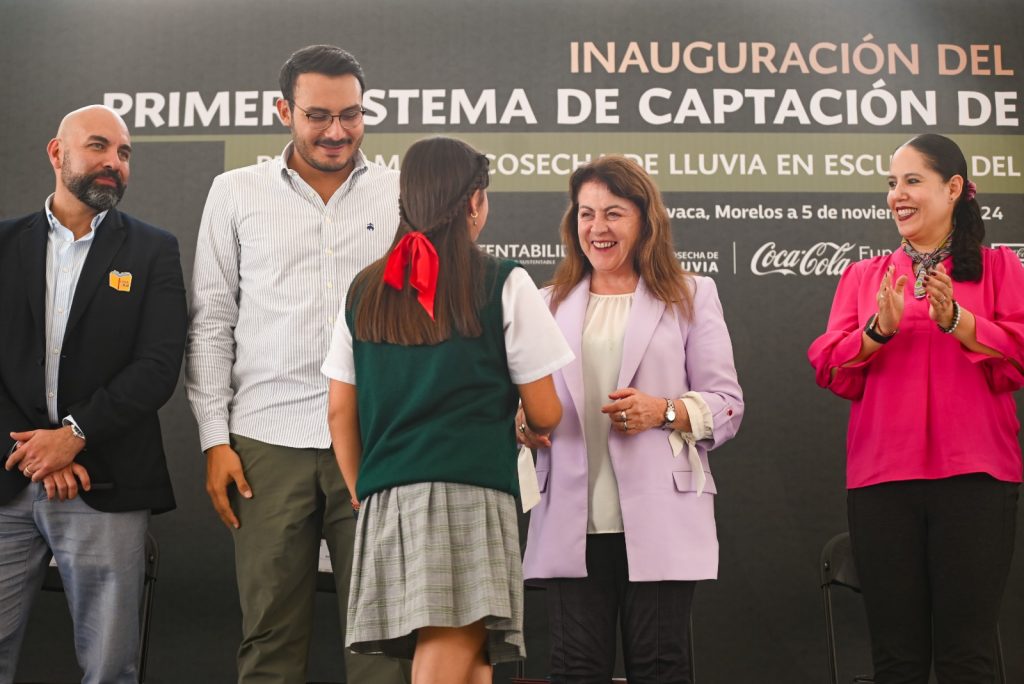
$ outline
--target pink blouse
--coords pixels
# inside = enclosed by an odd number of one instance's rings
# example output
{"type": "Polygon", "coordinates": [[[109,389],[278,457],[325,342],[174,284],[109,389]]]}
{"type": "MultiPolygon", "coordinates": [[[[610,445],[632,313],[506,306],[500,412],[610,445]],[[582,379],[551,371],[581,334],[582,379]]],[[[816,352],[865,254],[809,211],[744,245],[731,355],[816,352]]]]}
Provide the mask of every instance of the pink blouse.
{"type": "MultiPolygon", "coordinates": [[[[978,342],[1001,353],[1005,358],[996,358],[967,350],[953,335],[942,333],[928,315],[928,300],[913,298],[913,262],[902,250],[852,264],[840,278],[826,332],[814,341],[807,352],[820,386],[852,401],[847,439],[847,487],[855,488],[893,481],[942,478],[982,471],[1001,481],[1022,482],[1022,466],[1014,392],[1024,386],[1024,376],[1007,358],[1024,365],[1024,268],[1015,254],[1007,248],[982,248],[983,274],[981,282],[953,282],[955,301],[975,315],[978,342]],[[864,362],[842,368],[860,352],[863,326],[877,310],[876,297],[881,280],[890,263],[895,265],[894,281],[901,275],[909,276],[904,290],[905,310],[897,335],[864,362]]],[[[942,262],[949,272],[951,260],[942,262]]]]}

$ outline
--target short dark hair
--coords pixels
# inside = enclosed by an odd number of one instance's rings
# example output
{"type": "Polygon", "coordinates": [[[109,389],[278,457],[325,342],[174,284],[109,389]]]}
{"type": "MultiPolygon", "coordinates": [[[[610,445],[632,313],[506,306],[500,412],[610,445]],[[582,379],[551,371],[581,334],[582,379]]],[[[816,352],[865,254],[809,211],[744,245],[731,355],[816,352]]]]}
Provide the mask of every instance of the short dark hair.
{"type": "Polygon", "coordinates": [[[338,47],[327,45],[310,45],[294,52],[282,66],[279,77],[280,88],[283,98],[290,103],[294,103],[294,92],[296,81],[302,73],[315,73],[330,76],[354,75],[358,81],[361,93],[365,91],[364,74],[361,66],[352,54],[338,47]]]}
{"type": "Polygon", "coordinates": [[[953,264],[951,276],[954,280],[979,282],[982,275],[983,263],[980,249],[985,236],[985,229],[980,207],[976,199],[968,196],[968,166],[963,152],[953,140],[939,134],[923,134],[914,137],[901,146],[908,146],[918,151],[931,169],[940,175],[945,183],[955,175],[960,175],[963,181],[961,193],[954,208],[953,218],[954,226],[952,243],[950,248],[953,264]]]}

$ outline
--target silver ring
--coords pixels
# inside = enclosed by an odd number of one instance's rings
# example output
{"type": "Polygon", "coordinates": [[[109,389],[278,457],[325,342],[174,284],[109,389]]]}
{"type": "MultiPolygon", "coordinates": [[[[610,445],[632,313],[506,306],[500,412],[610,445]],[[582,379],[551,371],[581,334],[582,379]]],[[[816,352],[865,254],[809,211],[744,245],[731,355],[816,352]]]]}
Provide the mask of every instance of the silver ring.
{"type": "Polygon", "coordinates": [[[623,429],[628,432],[629,428],[628,423],[628,421],[624,420],[623,423],[623,429]]]}
{"type": "Polygon", "coordinates": [[[525,423],[521,423],[518,428],[520,432],[521,433],[525,435],[527,427],[525,423]]]}
{"type": "Polygon", "coordinates": [[[627,416],[625,410],[621,410],[619,415],[622,422],[625,423],[627,422],[627,416]]]}

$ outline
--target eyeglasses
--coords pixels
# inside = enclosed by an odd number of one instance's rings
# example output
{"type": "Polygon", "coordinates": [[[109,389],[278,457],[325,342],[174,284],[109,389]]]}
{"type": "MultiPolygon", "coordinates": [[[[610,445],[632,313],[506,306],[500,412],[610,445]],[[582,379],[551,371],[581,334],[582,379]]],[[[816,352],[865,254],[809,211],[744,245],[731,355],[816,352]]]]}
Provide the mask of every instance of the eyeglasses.
{"type": "Polygon", "coordinates": [[[338,119],[339,123],[343,129],[350,130],[358,127],[362,123],[365,109],[358,107],[348,109],[336,115],[323,111],[308,111],[295,103],[291,102],[294,107],[302,111],[311,127],[317,130],[326,130],[332,125],[334,117],[338,119]]]}

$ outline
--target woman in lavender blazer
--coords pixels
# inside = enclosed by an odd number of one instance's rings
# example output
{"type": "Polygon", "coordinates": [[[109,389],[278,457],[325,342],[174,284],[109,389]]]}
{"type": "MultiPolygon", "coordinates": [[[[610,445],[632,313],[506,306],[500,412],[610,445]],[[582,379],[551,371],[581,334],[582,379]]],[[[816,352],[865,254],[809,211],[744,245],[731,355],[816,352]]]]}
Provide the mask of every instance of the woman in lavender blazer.
{"type": "Polygon", "coordinates": [[[537,471],[542,501],[532,510],[523,576],[546,585],[552,648],[552,682],[608,682],[612,676],[617,622],[621,628],[629,684],[691,682],[686,639],[695,581],[717,577],[718,553],[713,501],[716,490],[706,453],[735,436],[743,413],[743,400],[734,365],[731,344],[714,281],[683,272],[675,258],[668,215],[656,186],[638,165],[624,157],[604,157],[577,170],[570,179],[570,204],[560,227],[567,254],[547,291],[549,305],[577,359],[554,375],[564,419],[550,439],[535,435],[519,420],[519,442],[538,449],[537,471]]]}

